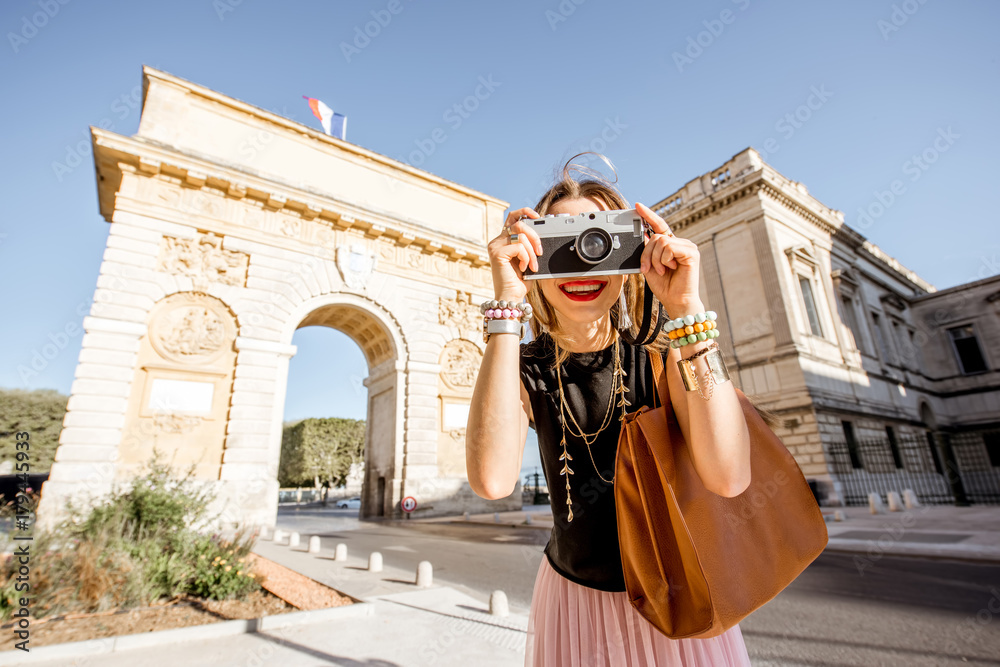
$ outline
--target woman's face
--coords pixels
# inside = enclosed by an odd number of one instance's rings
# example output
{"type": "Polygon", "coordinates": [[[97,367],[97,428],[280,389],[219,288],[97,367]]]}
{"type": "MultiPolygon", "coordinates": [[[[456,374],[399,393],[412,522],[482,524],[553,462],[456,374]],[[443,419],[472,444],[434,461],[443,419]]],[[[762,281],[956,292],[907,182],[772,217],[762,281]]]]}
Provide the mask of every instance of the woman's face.
{"type": "MultiPolygon", "coordinates": [[[[556,310],[560,319],[580,323],[594,322],[607,314],[611,307],[619,297],[625,281],[625,275],[601,275],[584,277],[542,279],[538,281],[542,293],[552,308],[556,310]]],[[[573,215],[607,209],[600,201],[588,198],[559,200],[548,209],[547,214],[552,215],[562,213],[573,215]]]]}

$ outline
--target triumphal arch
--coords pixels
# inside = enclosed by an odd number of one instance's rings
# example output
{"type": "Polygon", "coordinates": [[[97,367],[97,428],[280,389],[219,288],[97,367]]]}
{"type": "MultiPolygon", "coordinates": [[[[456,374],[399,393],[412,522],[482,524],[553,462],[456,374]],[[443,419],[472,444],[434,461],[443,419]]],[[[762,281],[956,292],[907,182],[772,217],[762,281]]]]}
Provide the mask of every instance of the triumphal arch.
{"type": "Polygon", "coordinates": [[[483,350],[478,302],[493,296],[485,243],[499,232],[506,203],[163,72],[145,68],[143,109],[137,134],[129,138],[92,127],[100,210],[110,229],[54,465],[42,491],[41,520],[47,524],[60,514],[66,498],[95,499],[142,471],[156,450],[181,471],[193,466],[197,477],[214,485],[224,520],[273,525],[277,509],[277,475],[289,359],[295,354],[292,333],[303,326],[330,326],[350,336],[362,348],[369,367],[367,431],[362,517],[401,516],[400,499],[414,495],[422,514],[521,507],[519,492],[504,500],[485,502],[472,492],[465,477],[464,440],[468,406],[483,350]]]}

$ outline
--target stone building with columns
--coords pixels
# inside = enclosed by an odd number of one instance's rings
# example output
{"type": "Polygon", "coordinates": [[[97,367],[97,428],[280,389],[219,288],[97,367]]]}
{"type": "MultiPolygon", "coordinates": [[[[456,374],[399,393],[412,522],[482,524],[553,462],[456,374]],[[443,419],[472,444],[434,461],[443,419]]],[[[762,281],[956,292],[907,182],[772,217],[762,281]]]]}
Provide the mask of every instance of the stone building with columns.
{"type": "MultiPolygon", "coordinates": [[[[721,344],[735,381],[747,394],[782,418],[779,433],[809,479],[816,480],[821,498],[833,505],[844,502],[844,477],[866,474],[866,461],[853,448],[862,440],[884,440],[898,470],[940,476],[941,464],[929,431],[986,431],[1000,426],[1000,276],[978,276],[976,281],[940,292],[845,223],[844,215],[811,197],[805,185],[782,176],[748,147],[720,167],[698,177],[654,206],[676,232],[697,242],[701,251],[703,301],[720,314],[721,344]],[[847,446],[854,465],[840,466],[830,453],[841,445],[847,446]],[[906,461],[896,450],[901,440],[918,442],[906,461]]],[[[1000,444],[991,433],[970,444],[964,465],[982,465],[995,484],[1000,472],[1000,444]]],[[[944,489],[944,478],[929,481],[944,489]]]]}
{"type": "Polygon", "coordinates": [[[55,522],[68,498],[91,503],[140,472],[157,451],[181,473],[193,467],[195,477],[214,488],[223,521],[274,525],[278,496],[277,474],[289,359],[297,352],[291,338],[298,327],[323,326],[341,330],[359,345],[369,366],[362,517],[399,517],[401,499],[413,495],[420,513],[435,514],[520,508],[520,487],[508,498],[489,502],[472,493],[466,478],[464,440],[467,411],[483,347],[478,303],[493,295],[485,242],[498,233],[507,203],[157,70],[144,67],[142,113],[137,134],[128,137],[92,127],[100,212],[111,225],[91,311],[83,323],[85,334],[54,463],[41,495],[40,521],[55,522]]]}

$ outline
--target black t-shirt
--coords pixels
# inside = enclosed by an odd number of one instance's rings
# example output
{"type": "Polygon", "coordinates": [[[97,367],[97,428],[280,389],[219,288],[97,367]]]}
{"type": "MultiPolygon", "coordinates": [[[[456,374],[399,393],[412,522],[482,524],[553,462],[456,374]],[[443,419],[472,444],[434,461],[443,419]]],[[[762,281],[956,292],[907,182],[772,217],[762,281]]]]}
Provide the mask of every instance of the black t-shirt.
{"type": "MultiPolygon", "coordinates": [[[[625,591],[617,532],[614,487],[600,479],[612,480],[620,428],[621,408],[613,401],[611,423],[590,446],[590,454],[583,440],[570,434],[570,430],[578,431],[567,413],[566,449],[571,457],[570,493],[574,517],[568,522],[566,476],[561,475],[562,433],[559,406],[559,387],[553,366],[554,346],[550,336],[544,333],[530,343],[521,346],[520,377],[529,395],[543,468],[549,491],[554,521],[552,532],[544,551],[554,569],[568,579],[584,586],[605,591],[625,591]]],[[[601,351],[572,354],[561,366],[562,381],[567,407],[584,433],[594,433],[605,419],[613,376],[613,345],[601,351]]],[[[646,349],[629,345],[621,341],[620,349],[629,405],[624,409],[629,413],[644,405],[653,406],[655,388],[646,349]]]]}

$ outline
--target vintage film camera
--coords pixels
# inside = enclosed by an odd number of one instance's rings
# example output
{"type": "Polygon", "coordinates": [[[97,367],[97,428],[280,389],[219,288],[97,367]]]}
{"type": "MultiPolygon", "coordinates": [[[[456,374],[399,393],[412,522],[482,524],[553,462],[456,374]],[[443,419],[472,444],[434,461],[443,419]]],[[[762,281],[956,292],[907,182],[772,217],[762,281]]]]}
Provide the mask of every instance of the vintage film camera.
{"type": "Polygon", "coordinates": [[[572,214],[555,214],[521,221],[532,226],[542,242],[543,253],[538,258],[538,272],[533,272],[529,269],[524,272],[524,279],[639,273],[641,257],[646,239],[654,233],[635,210],[611,210],[572,214]]]}

